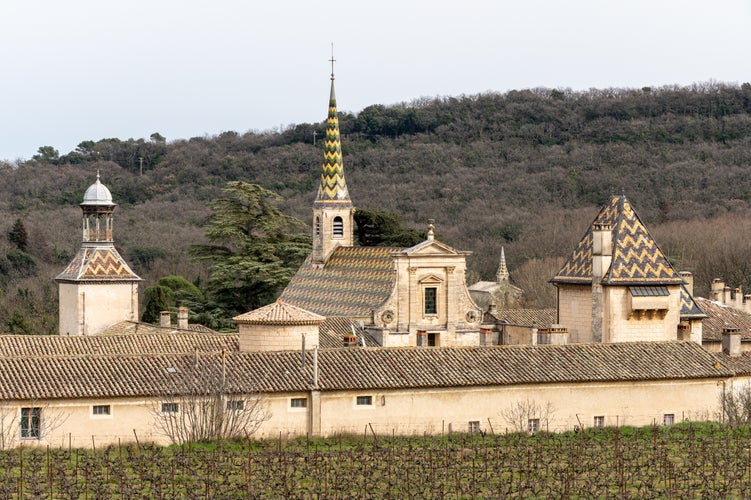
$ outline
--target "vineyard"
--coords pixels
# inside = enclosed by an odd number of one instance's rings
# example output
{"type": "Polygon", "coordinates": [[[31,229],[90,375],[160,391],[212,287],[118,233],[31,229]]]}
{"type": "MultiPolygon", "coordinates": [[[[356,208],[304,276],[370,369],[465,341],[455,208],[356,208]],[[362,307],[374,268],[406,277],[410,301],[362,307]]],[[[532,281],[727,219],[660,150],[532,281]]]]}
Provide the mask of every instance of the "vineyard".
{"type": "Polygon", "coordinates": [[[97,450],[19,448],[0,452],[0,498],[392,498],[397,497],[434,498],[718,498],[751,496],[751,428],[732,428],[716,424],[686,423],[668,427],[590,429],[576,433],[551,434],[455,435],[436,437],[345,437],[208,444],[174,447],[130,444],[97,450]]]}

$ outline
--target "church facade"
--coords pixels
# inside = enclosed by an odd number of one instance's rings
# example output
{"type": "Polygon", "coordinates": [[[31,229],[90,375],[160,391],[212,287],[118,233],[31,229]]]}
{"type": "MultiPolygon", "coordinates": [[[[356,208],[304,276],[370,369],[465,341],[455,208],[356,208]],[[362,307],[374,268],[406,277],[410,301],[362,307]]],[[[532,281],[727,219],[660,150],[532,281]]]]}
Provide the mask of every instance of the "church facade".
{"type": "Polygon", "coordinates": [[[456,250],[434,238],[434,222],[429,220],[427,240],[411,248],[365,247],[354,246],[354,209],[345,180],[333,77],[332,73],[321,180],[313,206],[313,251],[280,296],[283,301],[326,317],[348,317],[360,322],[365,333],[382,346],[446,346],[479,345],[479,328],[482,312],[472,299],[466,285],[466,258],[469,253],[456,250]]]}

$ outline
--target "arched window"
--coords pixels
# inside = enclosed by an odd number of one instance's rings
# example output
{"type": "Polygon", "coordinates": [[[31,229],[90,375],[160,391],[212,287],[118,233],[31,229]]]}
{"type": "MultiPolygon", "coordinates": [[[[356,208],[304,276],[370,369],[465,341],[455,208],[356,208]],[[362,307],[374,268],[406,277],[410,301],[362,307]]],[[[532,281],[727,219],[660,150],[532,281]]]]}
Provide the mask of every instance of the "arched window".
{"type": "Polygon", "coordinates": [[[314,231],[315,237],[319,237],[321,232],[321,228],[320,219],[318,216],[315,219],[315,227],[314,231]]]}
{"type": "Polygon", "coordinates": [[[342,218],[340,216],[336,216],[333,220],[333,238],[343,238],[344,234],[344,227],[342,218]]]}

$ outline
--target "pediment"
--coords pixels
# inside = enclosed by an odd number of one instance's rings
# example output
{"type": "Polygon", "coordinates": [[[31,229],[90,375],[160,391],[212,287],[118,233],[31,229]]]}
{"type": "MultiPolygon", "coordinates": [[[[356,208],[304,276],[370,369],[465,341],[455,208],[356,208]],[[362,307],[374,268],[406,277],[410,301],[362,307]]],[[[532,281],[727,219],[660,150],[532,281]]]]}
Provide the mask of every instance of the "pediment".
{"type": "Polygon", "coordinates": [[[422,278],[418,281],[419,283],[424,285],[427,284],[427,285],[432,284],[440,284],[444,282],[444,279],[434,274],[430,274],[422,278]]]}
{"type": "Polygon", "coordinates": [[[460,255],[460,252],[445,244],[435,240],[427,240],[402,252],[407,255],[460,255]]]}

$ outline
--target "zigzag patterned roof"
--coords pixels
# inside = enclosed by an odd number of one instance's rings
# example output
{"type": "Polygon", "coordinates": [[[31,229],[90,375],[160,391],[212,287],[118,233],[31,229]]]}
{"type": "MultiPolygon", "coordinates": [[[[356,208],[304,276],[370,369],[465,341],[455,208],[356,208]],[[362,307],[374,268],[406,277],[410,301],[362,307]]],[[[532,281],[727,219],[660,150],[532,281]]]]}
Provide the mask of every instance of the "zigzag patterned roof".
{"type": "Polygon", "coordinates": [[[396,276],[392,253],[402,249],[383,247],[338,247],[323,267],[313,265],[310,258],[302,265],[281,295],[283,301],[324,316],[367,316],[389,297],[395,285],[396,276]]]}
{"type": "Polygon", "coordinates": [[[136,281],[141,279],[130,268],[114,247],[110,245],[102,245],[98,246],[82,246],[64,271],[55,278],[59,281],[136,281]]]}
{"type": "Polygon", "coordinates": [[[671,265],[638,216],[625,196],[613,196],[610,201],[600,212],[588,229],[573,252],[551,282],[556,283],[592,284],[592,261],[593,227],[598,224],[612,226],[613,243],[611,264],[602,280],[602,284],[611,285],[652,285],[683,284],[684,281],[671,265]]]}
{"type": "Polygon", "coordinates": [[[344,175],[341,144],[334,87],[334,79],[332,72],[330,98],[328,111],[327,126],[324,141],[324,161],[322,165],[321,183],[313,206],[320,206],[334,203],[338,205],[351,206],[351,202],[348,192],[344,175]]]}
{"type": "Polygon", "coordinates": [[[680,304],[681,305],[680,314],[681,319],[690,319],[707,318],[708,316],[700,307],[684,285],[681,285],[680,304]]]}

